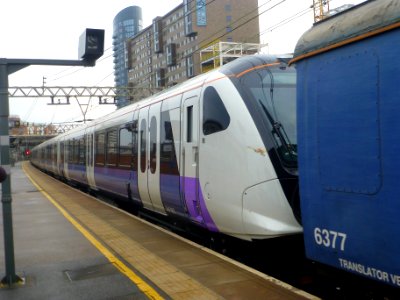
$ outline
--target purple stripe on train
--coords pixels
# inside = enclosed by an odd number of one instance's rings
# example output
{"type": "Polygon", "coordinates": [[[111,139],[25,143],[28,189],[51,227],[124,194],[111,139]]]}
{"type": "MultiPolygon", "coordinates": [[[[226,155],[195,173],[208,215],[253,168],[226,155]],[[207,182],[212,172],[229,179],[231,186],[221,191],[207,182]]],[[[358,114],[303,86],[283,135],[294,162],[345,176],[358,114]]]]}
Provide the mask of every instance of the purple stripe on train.
{"type": "MultiPolygon", "coordinates": [[[[195,178],[180,177],[179,175],[160,174],[160,193],[163,204],[168,213],[176,214],[184,217],[188,217],[194,222],[201,226],[205,227],[212,231],[217,232],[218,230],[207,209],[201,188],[199,180],[195,178]]],[[[137,172],[112,168],[95,167],[95,177],[96,185],[101,189],[127,197],[127,184],[129,181],[133,199],[140,199],[138,188],[137,172]]]]}
{"type": "Polygon", "coordinates": [[[95,181],[97,186],[102,189],[111,192],[115,193],[122,196],[127,196],[127,184],[131,175],[131,171],[126,169],[109,168],[101,167],[95,167],[95,181]]]}
{"type": "Polygon", "coordinates": [[[77,164],[69,164],[68,170],[69,174],[69,178],[72,180],[86,184],[87,184],[86,170],[86,166],[85,165],[77,164]]]}
{"type": "Polygon", "coordinates": [[[181,186],[188,210],[188,213],[192,220],[196,222],[212,231],[216,232],[218,230],[207,209],[206,206],[203,195],[200,185],[199,179],[197,178],[180,177],[181,186]],[[198,197],[195,197],[197,193],[198,197]]]}
{"type": "Polygon", "coordinates": [[[180,176],[178,175],[164,174],[160,174],[160,190],[162,201],[167,211],[181,216],[186,217],[187,215],[185,204],[181,196],[180,183],[180,176]]]}

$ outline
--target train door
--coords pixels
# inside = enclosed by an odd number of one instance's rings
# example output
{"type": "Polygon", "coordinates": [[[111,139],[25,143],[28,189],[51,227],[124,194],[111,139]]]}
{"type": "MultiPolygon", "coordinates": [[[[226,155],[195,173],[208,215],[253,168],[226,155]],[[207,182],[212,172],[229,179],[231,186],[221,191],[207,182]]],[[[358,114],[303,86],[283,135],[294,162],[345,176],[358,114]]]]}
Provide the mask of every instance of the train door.
{"type": "Polygon", "coordinates": [[[95,180],[94,175],[94,133],[93,131],[89,129],[86,133],[86,167],[87,181],[91,189],[92,188],[96,188],[95,180]]]}
{"type": "Polygon", "coordinates": [[[197,96],[184,99],[183,108],[182,128],[181,131],[183,135],[182,140],[182,160],[183,164],[182,169],[182,174],[183,178],[182,183],[182,189],[187,208],[191,218],[198,222],[203,223],[203,221],[199,199],[199,168],[198,164],[199,144],[199,100],[197,96]]]}
{"type": "Polygon", "coordinates": [[[87,168],[86,170],[87,162],[87,157],[86,159],[87,153],[86,154],[87,148],[87,138],[85,134],[81,135],[83,136],[78,137],[77,141],[78,145],[78,160],[76,168],[79,177],[76,179],[86,184],[87,182],[87,168]]]}
{"type": "Polygon", "coordinates": [[[181,187],[181,140],[182,136],[181,131],[181,126],[182,110],[181,105],[182,93],[172,98],[169,98],[168,101],[163,101],[161,113],[160,138],[160,189],[161,195],[165,209],[169,212],[186,217],[187,215],[187,210],[181,187]]]}
{"type": "Polygon", "coordinates": [[[161,199],[160,190],[160,141],[159,143],[160,135],[160,120],[161,102],[152,105],[149,109],[149,114],[148,121],[149,127],[148,150],[148,168],[147,172],[148,186],[149,196],[155,210],[162,213],[166,213],[161,199]]]}
{"type": "Polygon", "coordinates": [[[140,168],[138,164],[139,160],[138,159],[139,153],[138,148],[139,130],[138,115],[139,111],[135,111],[133,117],[131,128],[132,132],[132,160],[130,173],[129,178],[128,191],[128,195],[129,199],[134,200],[138,202],[140,198],[138,187],[138,175],[140,171],[140,168]]]}
{"type": "Polygon", "coordinates": [[[57,143],[52,143],[50,147],[51,159],[51,166],[50,170],[54,173],[56,174],[57,172],[57,143]]]}
{"type": "Polygon", "coordinates": [[[64,172],[63,174],[65,178],[69,180],[70,179],[69,172],[69,167],[68,163],[70,160],[71,153],[70,150],[70,140],[69,142],[68,138],[63,138],[64,156],[64,166],[63,168],[64,172]]]}
{"type": "Polygon", "coordinates": [[[57,141],[57,165],[56,174],[60,176],[63,176],[64,152],[63,146],[64,148],[64,144],[60,139],[58,140],[57,141]]]}
{"type": "Polygon", "coordinates": [[[148,167],[148,151],[147,147],[148,143],[148,119],[149,107],[145,107],[139,110],[139,120],[138,145],[138,183],[140,198],[144,207],[149,209],[154,210],[153,205],[150,198],[148,187],[147,177],[148,167]]]}

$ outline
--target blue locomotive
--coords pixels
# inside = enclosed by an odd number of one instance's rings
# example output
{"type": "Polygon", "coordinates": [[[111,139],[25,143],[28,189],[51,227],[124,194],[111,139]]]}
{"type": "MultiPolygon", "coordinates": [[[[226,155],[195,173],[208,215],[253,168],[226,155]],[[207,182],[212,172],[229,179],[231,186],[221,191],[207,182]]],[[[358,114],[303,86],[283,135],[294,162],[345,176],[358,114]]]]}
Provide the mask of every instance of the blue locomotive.
{"type": "Polygon", "coordinates": [[[399,59],[400,33],[400,0],[379,0],[366,2],[316,24],[299,39],[292,62],[297,67],[297,95],[298,153],[301,207],[306,251],[308,258],[385,283],[400,287],[400,111],[400,63],[399,59]]]}

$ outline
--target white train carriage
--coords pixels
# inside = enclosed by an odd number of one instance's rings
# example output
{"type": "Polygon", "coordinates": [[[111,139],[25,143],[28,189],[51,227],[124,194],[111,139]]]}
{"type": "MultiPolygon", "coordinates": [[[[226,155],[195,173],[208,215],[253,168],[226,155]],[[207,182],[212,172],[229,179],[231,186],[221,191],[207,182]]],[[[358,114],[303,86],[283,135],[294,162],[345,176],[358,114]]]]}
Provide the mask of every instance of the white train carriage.
{"type": "Polygon", "coordinates": [[[46,143],[33,149],[32,162],[40,167],[95,190],[108,192],[130,201],[134,205],[174,218],[178,217],[197,224],[212,231],[220,232],[244,239],[262,239],[301,232],[298,190],[295,117],[295,103],[296,75],[294,69],[288,67],[285,61],[271,56],[261,55],[241,58],[218,69],[197,77],[144,100],[121,109],[107,116],[48,142],[56,147],[58,153],[49,160],[57,160],[56,171],[36,158],[46,143]]]}

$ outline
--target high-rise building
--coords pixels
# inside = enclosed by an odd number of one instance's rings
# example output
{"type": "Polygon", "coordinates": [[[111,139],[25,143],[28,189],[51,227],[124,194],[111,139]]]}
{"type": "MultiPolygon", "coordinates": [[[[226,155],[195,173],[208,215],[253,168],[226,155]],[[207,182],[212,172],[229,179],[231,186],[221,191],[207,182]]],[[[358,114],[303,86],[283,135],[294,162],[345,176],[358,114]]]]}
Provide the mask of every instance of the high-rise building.
{"type": "Polygon", "coordinates": [[[260,50],[258,7],[258,0],[183,0],[183,2],[164,16],[155,18],[152,24],[127,41],[128,59],[128,86],[135,91],[130,100],[136,101],[166,87],[176,84],[201,73],[215,66],[220,65],[241,55],[248,54],[254,54],[260,50]]]}
{"type": "MultiPolygon", "coordinates": [[[[126,44],[126,40],[136,35],[142,28],[142,11],[140,7],[136,6],[131,6],[124,9],[117,14],[113,21],[113,46],[114,68],[115,87],[124,87],[128,86],[127,51],[126,44]]],[[[128,100],[123,96],[117,96],[116,100],[118,108],[126,105],[128,100]]]]}

